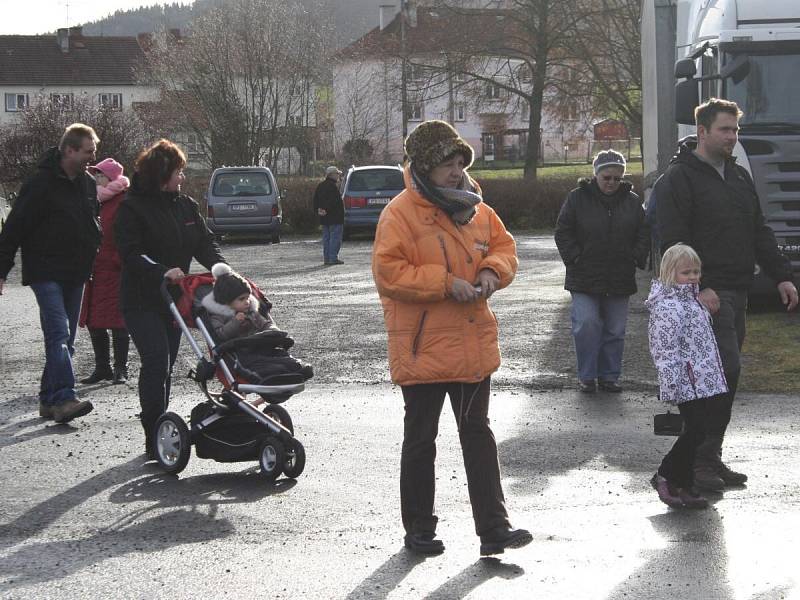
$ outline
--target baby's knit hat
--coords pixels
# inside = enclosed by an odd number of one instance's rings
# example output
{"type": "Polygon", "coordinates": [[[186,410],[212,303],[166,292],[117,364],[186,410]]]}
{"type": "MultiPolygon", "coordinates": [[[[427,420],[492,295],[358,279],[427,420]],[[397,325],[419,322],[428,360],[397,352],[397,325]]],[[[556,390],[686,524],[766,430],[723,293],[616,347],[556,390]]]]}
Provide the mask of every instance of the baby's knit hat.
{"type": "Polygon", "coordinates": [[[472,163],[474,155],[473,149],[458,133],[452,126],[442,120],[429,120],[422,123],[405,139],[405,151],[416,172],[422,175],[427,175],[448,157],[453,154],[460,153],[464,156],[465,168],[469,167],[472,163]]]}
{"type": "Polygon", "coordinates": [[[224,263],[217,263],[212,268],[211,272],[215,279],[213,289],[213,297],[216,302],[227,305],[240,296],[245,293],[250,294],[252,291],[247,281],[240,275],[232,270],[231,267],[224,263]]]}

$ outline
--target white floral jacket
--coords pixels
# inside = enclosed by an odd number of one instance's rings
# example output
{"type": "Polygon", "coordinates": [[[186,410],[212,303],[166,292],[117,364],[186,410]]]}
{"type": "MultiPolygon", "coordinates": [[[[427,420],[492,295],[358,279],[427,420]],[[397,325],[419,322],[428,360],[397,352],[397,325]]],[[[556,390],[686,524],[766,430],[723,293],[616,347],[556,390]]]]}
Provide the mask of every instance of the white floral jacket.
{"type": "Polygon", "coordinates": [[[728,388],[712,327],[711,315],[698,299],[699,289],[697,284],[683,284],[668,287],[653,279],[649,296],[645,303],[650,312],[648,333],[651,354],[658,373],[661,401],[675,404],[728,392],[728,388]]]}

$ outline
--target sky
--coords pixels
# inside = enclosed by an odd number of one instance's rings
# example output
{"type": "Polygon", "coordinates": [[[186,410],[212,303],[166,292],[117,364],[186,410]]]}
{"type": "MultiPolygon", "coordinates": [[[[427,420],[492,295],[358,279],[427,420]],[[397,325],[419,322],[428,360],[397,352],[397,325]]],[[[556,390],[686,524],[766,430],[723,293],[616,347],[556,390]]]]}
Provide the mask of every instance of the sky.
{"type": "MultiPolygon", "coordinates": [[[[116,11],[167,3],[153,0],[0,0],[0,34],[5,35],[11,34],[28,35],[53,32],[59,28],[76,25],[102,18],[116,11]]],[[[181,0],[186,4],[191,3],[187,0],[181,0]]]]}

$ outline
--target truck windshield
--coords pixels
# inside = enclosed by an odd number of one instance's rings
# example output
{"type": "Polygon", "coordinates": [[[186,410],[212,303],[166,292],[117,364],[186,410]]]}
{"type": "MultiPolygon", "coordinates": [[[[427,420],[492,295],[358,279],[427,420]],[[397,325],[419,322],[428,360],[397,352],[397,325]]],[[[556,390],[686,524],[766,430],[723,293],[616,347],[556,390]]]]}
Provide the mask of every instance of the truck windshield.
{"type": "MultiPolygon", "coordinates": [[[[800,72],[800,54],[749,54],[750,67],[749,72],[745,79],[737,84],[730,80],[726,82],[727,98],[736,102],[744,113],[740,121],[743,132],[756,129],[770,129],[776,133],[795,134],[800,133],[800,78],[792,75],[800,72]]],[[[735,59],[737,55],[728,55],[728,61],[735,59]]]]}

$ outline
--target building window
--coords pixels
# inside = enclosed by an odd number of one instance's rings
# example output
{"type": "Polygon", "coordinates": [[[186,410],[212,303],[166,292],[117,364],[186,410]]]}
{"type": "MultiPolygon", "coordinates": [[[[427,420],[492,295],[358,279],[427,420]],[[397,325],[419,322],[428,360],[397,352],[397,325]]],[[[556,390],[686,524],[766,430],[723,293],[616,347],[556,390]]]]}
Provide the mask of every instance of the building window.
{"type": "Polygon", "coordinates": [[[464,82],[466,81],[466,77],[465,73],[461,72],[456,72],[453,76],[453,81],[460,83],[464,82]]]}
{"type": "Polygon", "coordinates": [[[63,110],[67,110],[72,108],[72,101],[73,97],[72,94],[66,93],[54,93],[50,95],[50,101],[54,106],[63,110]]]}
{"type": "Polygon", "coordinates": [[[408,106],[407,117],[408,121],[422,121],[424,118],[424,104],[420,101],[410,101],[408,106]]]}
{"type": "Polygon", "coordinates": [[[454,117],[455,121],[466,121],[466,108],[465,103],[461,102],[462,103],[456,103],[454,107],[454,117]]]}
{"type": "Polygon", "coordinates": [[[195,133],[186,133],[186,141],[184,145],[186,150],[186,153],[191,156],[202,155],[202,145],[197,134],[195,133]]]}
{"type": "Polygon", "coordinates": [[[5,108],[6,112],[17,112],[29,107],[28,94],[12,93],[5,93],[5,108]]]}
{"type": "Polygon", "coordinates": [[[107,108],[113,110],[122,110],[122,93],[99,93],[99,105],[104,108],[107,108]]]}
{"type": "Polygon", "coordinates": [[[579,110],[578,103],[574,100],[570,100],[566,103],[565,112],[565,119],[574,121],[579,119],[579,110]]]}
{"type": "Polygon", "coordinates": [[[489,99],[499,99],[505,96],[505,90],[495,83],[486,83],[486,97],[489,99]]]}
{"type": "Polygon", "coordinates": [[[291,126],[296,126],[300,127],[304,125],[303,120],[303,116],[301,115],[299,116],[289,116],[289,120],[288,124],[291,126]]]}
{"type": "Polygon", "coordinates": [[[495,140],[494,136],[486,133],[483,137],[483,154],[485,158],[491,157],[493,159],[495,152],[495,140]]]}
{"type": "Polygon", "coordinates": [[[416,64],[409,64],[408,70],[409,80],[412,81],[423,81],[426,77],[426,69],[424,66],[416,64]]]}

